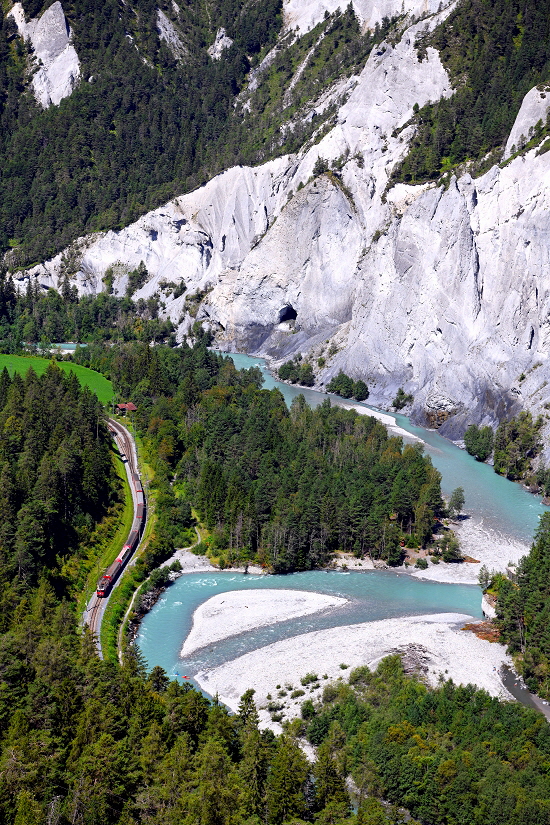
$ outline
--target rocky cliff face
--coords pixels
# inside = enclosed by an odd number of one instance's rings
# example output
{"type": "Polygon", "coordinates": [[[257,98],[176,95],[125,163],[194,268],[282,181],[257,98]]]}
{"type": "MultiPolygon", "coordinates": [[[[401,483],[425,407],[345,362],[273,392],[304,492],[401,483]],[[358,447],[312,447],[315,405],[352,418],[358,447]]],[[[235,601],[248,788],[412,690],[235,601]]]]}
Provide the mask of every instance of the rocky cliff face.
{"type": "Polygon", "coordinates": [[[71,32],[65,17],[61,3],[57,0],[39,17],[26,22],[22,2],[15,3],[9,14],[14,19],[20,36],[31,43],[33,55],[31,65],[33,90],[36,98],[43,108],[48,108],[51,104],[57,105],[64,98],[71,94],[80,77],[80,66],[78,56],[71,40],[71,32]]]}
{"type": "MultiPolygon", "coordinates": [[[[100,291],[106,268],[114,266],[116,292],[124,293],[127,272],[144,260],[151,278],[135,297],[159,293],[183,336],[196,316],[215,331],[218,345],[268,356],[277,363],[299,352],[313,360],[320,386],[340,369],[369,383],[372,403],[387,407],[400,386],[414,395],[414,417],[458,438],[468,423],[492,423],[522,407],[541,411],[550,401],[548,347],[550,333],[549,216],[550,153],[527,152],[473,180],[467,173],[445,186],[389,186],[391,172],[406,153],[413,127],[408,125],[414,107],[453,93],[448,77],[434,48],[421,60],[414,45],[417,36],[449,14],[451,6],[438,13],[424,3],[425,19],[404,27],[400,39],[384,43],[372,53],[361,75],[345,82],[347,98],[331,131],[312,147],[254,169],[234,167],[205,186],[150,213],[125,230],[84,239],[66,253],[20,276],[38,278],[43,285],[55,285],[62,271],[73,273],[81,291],[100,291]],[[175,300],[168,298],[163,285],[184,281],[188,291],[175,300]],[[186,296],[207,293],[198,306],[186,296]],[[316,366],[321,356],[326,360],[322,369],[316,366]]],[[[528,94],[509,140],[508,157],[538,119],[544,119],[550,100],[540,88],[528,94]]],[[[289,26],[310,26],[325,7],[289,3],[285,6],[289,26]]],[[[364,21],[397,11],[391,3],[374,6],[365,1],[357,10],[364,21]]]]}

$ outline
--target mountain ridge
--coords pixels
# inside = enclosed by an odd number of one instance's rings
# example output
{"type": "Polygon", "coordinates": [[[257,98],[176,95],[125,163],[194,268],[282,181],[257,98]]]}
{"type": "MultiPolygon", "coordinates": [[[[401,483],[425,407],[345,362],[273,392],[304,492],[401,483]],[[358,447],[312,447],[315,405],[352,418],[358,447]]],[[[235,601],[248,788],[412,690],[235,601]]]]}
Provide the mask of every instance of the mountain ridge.
{"type": "Polygon", "coordinates": [[[548,155],[540,145],[517,152],[518,136],[528,139],[547,109],[544,87],[529,91],[509,136],[505,164],[493,164],[481,177],[473,178],[464,164],[437,181],[416,185],[393,181],[392,174],[406,156],[417,129],[414,113],[454,94],[451,79],[433,45],[418,45],[459,7],[455,3],[417,22],[404,17],[372,51],[362,71],[333,83],[343,98],[330,121],[321,125],[301,150],[255,167],[235,166],[210,180],[207,184],[146,214],[128,228],[85,238],[46,263],[17,275],[21,287],[30,276],[45,286],[56,286],[67,273],[82,292],[100,292],[107,269],[114,266],[114,292],[124,295],[128,272],[144,262],[150,277],[135,298],[160,294],[164,314],[178,324],[181,339],[197,319],[213,329],[218,347],[244,350],[268,357],[275,365],[299,353],[313,364],[319,388],[340,370],[368,382],[373,404],[388,408],[399,386],[415,396],[410,412],[417,422],[440,427],[443,434],[459,439],[469,423],[494,424],[524,408],[543,413],[549,403],[547,349],[550,296],[545,276],[550,228],[547,216],[548,155]],[[187,291],[174,298],[167,286],[183,283],[187,291]]]}

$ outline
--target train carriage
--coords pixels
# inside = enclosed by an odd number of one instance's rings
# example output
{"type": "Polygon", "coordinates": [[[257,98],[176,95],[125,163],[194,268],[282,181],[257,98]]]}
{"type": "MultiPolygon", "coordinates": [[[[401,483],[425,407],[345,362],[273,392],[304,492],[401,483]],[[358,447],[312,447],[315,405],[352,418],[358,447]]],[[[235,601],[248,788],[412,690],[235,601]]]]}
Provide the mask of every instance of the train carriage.
{"type": "Polygon", "coordinates": [[[132,480],[136,501],[136,516],[133,522],[130,533],[117,559],[112,563],[98,582],[96,591],[97,597],[106,597],[109,593],[126,563],[137,547],[144,527],[146,516],[146,504],[141,481],[138,474],[132,473],[132,480]]]}

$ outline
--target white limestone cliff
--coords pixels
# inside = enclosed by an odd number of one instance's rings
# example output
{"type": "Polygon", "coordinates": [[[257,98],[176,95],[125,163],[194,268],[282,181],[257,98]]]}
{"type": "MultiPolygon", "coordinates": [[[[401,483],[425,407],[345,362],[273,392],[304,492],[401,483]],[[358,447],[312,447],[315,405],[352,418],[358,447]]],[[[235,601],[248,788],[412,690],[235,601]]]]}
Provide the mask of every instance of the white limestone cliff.
{"type": "Polygon", "coordinates": [[[540,85],[529,91],[525,97],[505,147],[503,158],[507,159],[517,151],[522,150],[529,140],[536,125],[540,120],[545,125],[550,108],[550,86],[540,85]]]}
{"type": "Polygon", "coordinates": [[[225,28],[218,29],[214,43],[207,49],[208,54],[213,60],[217,60],[221,59],[223,52],[233,44],[233,40],[227,35],[225,28]]]}
{"type": "Polygon", "coordinates": [[[176,60],[180,60],[188,55],[188,51],[185,46],[179,33],[175,26],[165,13],[161,9],[157,9],[157,29],[159,34],[159,38],[164,41],[170,50],[173,56],[176,60]]]}
{"type": "MultiPolygon", "coordinates": [[[[449,7],[449,3],[443,3],[438,0],[352,0],[352,5],[356,15],[364,28],[372,28],[385,17],[390,18],[401,15],[410,14],[418,17],[429,14],[434,14],[443,6],[449,7]]],[[[305,33],[321,21],[326,13],[332,14],[339,9],[344,10],[348,3],[341,0],[285,0],[283,7],[284,20],[286,28],[298,30],[300,34],[305,33]]]]}
{"type": "MultiPolygon", "coordinates": [[[[116,293],[124,294],[127,272],[144,260],[151,278],[135,295],[136,299],[159,293],[181,337],[194,319],[187,312],[186,296],[209,289],[196,317],[216,331],[218,346],[266,355],[277,363],[299,352],[312,358],[321,385],[340,369],[368,381],[374,405],[389,405],[399,386],[415,395],[413,416],[451,436],[461,436],[467,423],[494,423],[508,413],[524,408],[540,411],[550,402],[550,279],[550,155],[530,151],[474,180],[466,173],[445,187],[397,185],[388,189],[391,172],[406,152],[413,127],[407,125],[414,106],[452,94],[449,79],[434,49],[420,62],[414,44],[419,31],[435,25],[449,10],[409,27],[397,44],[383,43],[371,56],[360,76],[349,81],[349,100],[341,107],[335,127],[310,150],[253,168],[236,167],[144,217],[126,229],[88,238],[73,250],[80,260],[75,280],[81,292],[101,291],[106,268],[114,265],[116,293]],[[317,158],[339,162],[341,179],[330,173],[312,177],[317,158]],[[173,300],[161,285],[184,281],[188,292],[173,300]],[[320,355],[327,362],[321,371],[315,366],[320,355]]],[[[62,267],[62,255],[18,277],[35,277],[45,286],[57,284],[62,267]]],[[[540,118],[541,105],[526,101],[514,129],[528,130],[540,118]]]]}
{"type": "Polygon", "coordinates": [[[21,37],[31,43],[34,55],[32,82],[33,89],[36,99],[44,109],[52,105],[58,105],[62,99],[70,95],[80,78],[80,65],[77,53],[71,41],[71,31],[66,20],[61,3],[57,0],[39,17],[26,22],[23,4],[16,2],[8,14],[13,17],[21,37]]]}

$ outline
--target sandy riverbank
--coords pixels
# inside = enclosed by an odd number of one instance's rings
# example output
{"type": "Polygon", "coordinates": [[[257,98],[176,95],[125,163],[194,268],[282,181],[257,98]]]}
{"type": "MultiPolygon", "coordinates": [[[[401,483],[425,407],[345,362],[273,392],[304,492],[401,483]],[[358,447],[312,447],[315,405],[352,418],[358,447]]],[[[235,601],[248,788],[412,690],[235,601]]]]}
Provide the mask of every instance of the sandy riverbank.
{"type": "Polygon", "coordinates": [[[182,647],[181,656],[187,656],[200,648],[238,634],[260,627],[342,606],[347,603],[347,599],[314,592],[277,589],[249,590],[217,594],[199,606],[194,612],[192,628],[182,647]]]}
{"type": "Polygon", "coordinates": [[[359,414],[373,417],[380,421],[392,434],[401,436],[408,442],[414,441],[422,443],[426,443],[422,439],[408,432],[403,428],[396,424],[395,420],[391,414],[387,414],[377,410],[370,409],[354,404],[342,402],[336,395],[333,404],[348,410],[353,409],[359,414]]]}
{"type": "Polygon", "coordinates": [[[268,700],[267,694],[271,694],[272,700],[284,705],[282,711],[287,719],[298,715],[303,699],[320,697],[327,680],[347,679],[352,668],[367,664],[372,670],[384,656],[394,653],[404,654],[407,661],[416,663],[428,684],[437,685],[440,676],[462,684],[472,683],[496,696],[510,698],[502,683],[499,673],[500,668],[511,661],[502,646],[479,639],[470,632],[459,629],[472,618],[462,614],[436,614],[383,620],[316,631],[280,641],[244,655],[213,669],[199,672],[195,678],[199,685],[211,695],[218,694],[221,700],[233,710],[237,709],[240,697],[248,688],[255,688],[262,725],[274,727],[266,707],[268,700]],[[319,675],[318,687],[302,686],[299,680],[309,672],[319,675]],[[304,695],[291,700],[290,693],[296,689],[305,690],[304,695]],[[277,684],[288,694],[278,698],[277,684]],[[340,665],[349,666],[343,670],[340,665]]]}
{"type": "Polygon", "coordinates": [[[226,568],[222,571],[211,563],[207,556],[203,555],[196,555],[191,552],[189,548],[183,548],[178,550],[165,562],[163,566],[170,566],[175,560],[179,561],[182,567],[182,573],[197,573],[214,572],[218,573],[222,572],[233,573],[237,572],[242,573],[246,572],[252,575],[266,575],[266,571],[257,565],[248,564],[246,570],[244,566],[230,567],[226,568]]]}
{"type": "Polygon", "coordinates": [[[411,567],[408,572],[415,577],[441,582],[460,584],[477,584],[480,568],[484,565],[490,570],[504,571],[509,562],[516,563],[529,552],[529,546],[511,538],[484,524],[483,519],[471,517],[455,522],[451,522],[449,526],[459,538],[463,554],[475,559],[476,563],[466,562],[455,564],[441,564],[435,565],[430,562],[427,570],[420,570],[411,567]]]}

